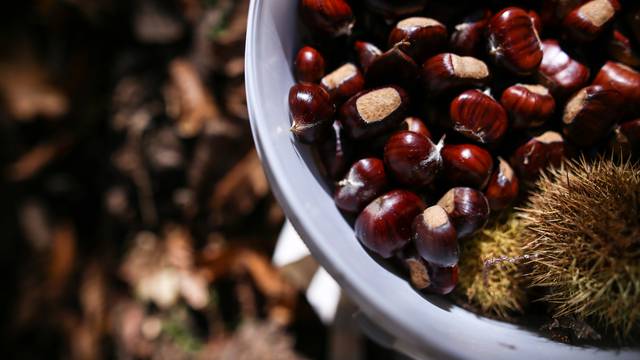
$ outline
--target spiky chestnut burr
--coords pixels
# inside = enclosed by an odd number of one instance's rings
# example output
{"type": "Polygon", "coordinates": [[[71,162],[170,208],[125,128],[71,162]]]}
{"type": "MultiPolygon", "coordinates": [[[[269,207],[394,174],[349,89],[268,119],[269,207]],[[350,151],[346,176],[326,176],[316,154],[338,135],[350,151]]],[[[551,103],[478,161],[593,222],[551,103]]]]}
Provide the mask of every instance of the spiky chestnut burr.
{"type": "Polygon", "coordinates": [[[460,272],[459,285],[457,291],[468,303],[484,314],[502,319],[508,319],[515,314],[522,313],[528,301],[525,282],[521,275],[522,251],[520,235],[523,228],[522,223],[514,214],[505,219],[498,218],[493,221],[482,230],[461,244],[460,272]]]}
{"type": "Polygon", "coordinates": [[[606,158],[599,158],[591,162],[583,159],[567,163],[564,168],[552,170],[537,182],[537,188],[520,214],[525,228],[522,235],[524,253],[536,255],[530,260],[531,270],[528,275],[532,284],[545,292],[543,299],[549,303],[554,317],[571,316],[584,320],[604,330],[610,330],[621,340],[632,338],[640,323],[640,225],[640,165],[628,162],[620,164],[606,158]]]}

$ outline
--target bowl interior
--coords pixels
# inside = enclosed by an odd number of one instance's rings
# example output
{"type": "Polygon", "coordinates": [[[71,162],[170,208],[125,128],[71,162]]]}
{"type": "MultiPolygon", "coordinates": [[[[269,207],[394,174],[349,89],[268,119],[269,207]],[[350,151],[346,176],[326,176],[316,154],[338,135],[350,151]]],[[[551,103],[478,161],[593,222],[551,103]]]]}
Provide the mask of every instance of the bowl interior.
{"type": "Polygon", "coordinates": [[[246,53],[246,80],[248,102],[254,139],[273,190],[288,217],[314,256],[340,284],[349,296],[373,322],[390,334],[394,347],[406,353],[419,357],[438,355],[455,358],[512,358],[517,355],[529,358],[574,358],[578,359],[613,358],[640,358],[638,349],[606,350],[590,347],[571,346],[551,341],[530,330],[513,325],[485,318],[451,304],[436,296],[423,296],[413,290],[406,281],[383,267],[366,252],[354,236],[352,228],[335,207],[328,189],[313,160],[308,147],[295,142],[289,131],[290,122],[286,95],[294,81],[291,70],[293,56],[297,47],[297,0],[253,0],[250,7],[246,53]]]}

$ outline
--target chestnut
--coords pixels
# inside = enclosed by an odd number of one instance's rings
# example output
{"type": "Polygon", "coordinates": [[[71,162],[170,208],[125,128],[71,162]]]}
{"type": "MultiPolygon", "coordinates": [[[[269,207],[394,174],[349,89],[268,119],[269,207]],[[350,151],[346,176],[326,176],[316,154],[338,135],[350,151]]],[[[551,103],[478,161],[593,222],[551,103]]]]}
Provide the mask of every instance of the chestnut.
{"type": "Polygon", "coordinates": [[[410,255],[403,255],[400,260],[409,273],[409,281],[411,285],[415,288],[419,290],[423,290],[427,288],[431,285],[431,281],[429,275],[429,264],[417,254],[412,254],[410,255]]]}
{"type": "Polygon", "coordinates": [[[303,82],[317,83],[325,74],[325,60],[321,53],[312,47],[308,46],[304,46],[298,52],[294,62],[294,66],[297,80],[303,82]]]}
{"type": "Polygon", "coordinates": [[[420,134],[409,131],[398,131],[389,138],[384,149],[384,160],[387,167],[398,182],[410,186],[421,187],[430,184],[435,178],[442,166],[442,160],[440,152],[442,148],[442,143],[436,145],[428,138],[420,134]]]}
{"type": "Polygon", "coordinates": [[[397,45],[375,58],[369,66],[366,73],[367,86],[380,86],[392,84],[396,84],[408,88],[412,88],[418,79],[418,66],[412,58],[401,50],[397,45]]]}
{"type": "Polygon", "coordinates": [[[351,97],[364,89],[364,77],[356,66],[351,63],[347,63],[322,78],[320,82],[321,86],[329,93],[335,104],[340,104],[351,97]]]}
{"type": "Polygon", "coordinates": [[[555,108],[555,100],[547,88],[542,85],[536,85],[516,84],[506,89],[503,93],[500,101],[512,120],[512,127],[516,129],[523,129],[541,126],[554,114],[555,108]]]}
{"type": "Polygon", "coordinates": [[[452,145],[446,144],[441,151],[443,162],[443,170],[444,180],[451,186],[466,186],[481,189],[485,187],[489,180],[492,173],[493,165],[493,159],[490,153],[486,150],[478,146],[471,144],[466,144],[452,145]]]}
{"type": "Polygon", "coordinates": [[[458,238],[464,238],[484,227],[489,217],[490,211],[488,200],[482,192],[468,187],[458,187],[450,189],[438,202],[438,204],[446,212],[451,222],[455,228],[458,238]]]}
{"type": "Polygon", "coordinates": [[[617,90],[597,85],[593,85],[582,89],[578,92],[567,102],[562,119],[564,126],[563,132],[565,136],[575,144],[582,147],[586,147],[594,145],[605,137],[612,128],[623,104],[623,100],[621,95],[617,90]]]}
{"type": "Polygon", "coordinates": [[[317,148],[320,162],[322,163],[327,176],[333,180],[337,180],[342,178],[348,170],[351,165],[354,152],[352,143],[346,139],[346,134],[339,120],[334,121],[327,138],[319,143],[317,148]]]}
{"type": "Polygon", "coordinates": [[[607,50],[610,57],[614,60],[631,67],[640,67],[640,57],[634,49],[629,38],[616,29],[612,34],[607,45],[607,50]]]}
{"type": "Polygon", "coordinates": [[[568,13],[585,0],[543,0],[540,15],[541,22],[546,26],[553,27],[560,25],[562,21],[568,13]]]}
{"type": "Polygon", "coordinates": [[[427,60],[423,65],[421,71],[421,77],[425,90],[431,95],[435,96],[469,88],[483,86],[488,82],[490,76],[489,69],[484,62],[473,57],[460,56],[450,53],[444,53],[435,56],[427,60]]]}
{"type": "Polygon", "coordinates": [[[537,78],[538,82],[548,88],[557,100],[564,99],[577,91],[586,85],[589,80],[590,72],[587,67],[573,59],[565,52],[561,48],[556,40],[546,40],[542,42],[543,56],[542,62],[537,73],[537,78]]]}
{"type": "Polygon", "coordinates": [[[339,209],[348,213],[358,214],[368,204],[386,191],[388,186],[388,182],[383,161],[376,158],[366,158],[358,161],[352,165],[345,177],[336,184],[336,188],[334,194],[334,200],[336,205],[339,209]]]}
{"type": "Polygon", "coordinates": [[[323,88],[318,85],[306,83],[293,85],[290,90],[288,99],[290,111],[293,119],[291,131],[301,142],[308,143],[314,143],[326,137],[330,129],[335,111],[335,107],[331,100],[329,95],[323,88]]]}
{"type": "Polygon", "coordinates": [[[418,63],[421,64],[429,57],[438,53],[445,48],[448,39],[448,35],[446,27],[438,21],[430,18],[422,17],[410,17],[397,23],[390,33],[388,41],[389,47],[397,46],[418,63]]]}
{"type": "Polygon", "coordinates": [[[409,103],[409,98],[407,93],[401,88],[397,86],[387,86],[363,91],[357,94],[352,97],[340,107],[339,114],[340,119],[348,135],[355,140],[361,139],[372,138],[396,127],[404,119],[409,103]]]}
{"type": "Polygon", "coordinates": [[[541,171],[549,166],[558,167],[562,162],[565,156],[565,146],[563,138],[559,133],[552,131],[547,131],[541,135],[533,138],[516,149],[510,159],[510,163],[521,181],[531,182],[537,179],[541,171]]]}
{"type": "Polygon", "coordinates": [[[403,120],[400,126],[400,130],[405,130],[417,133],[422,135],[432,140],[433,140],[432,134],[421,119],[416,117],[408,117],[403,120]]]}
{"type": "Polygon", "coordinates": [[[494,173],[491,177],[487,186],[484,192],[485,196],[488,200],[490,209],[494,211],[504,210],[510,206],[517,199],[519,191],[519,183],[518,179],[510,165],[505,160],[498,156],[498,165],[494,173]]]}
{"type": "Polygon", "coordinates": [[[455,31],[452,33],[449,44],[452,51],[457,54],[463,56],[476,56],[481,53],[481,46],[484,41],[484,33],[488,24],[491,12],[486,10],[476,12],[463,20],[463,22],[455,26],[455,31]]]}
{"type": "Polygon", "coordinates": [[[305,24],[314,32],[324,36],[335,37],[346,35],[350,35],[354,24],[355,20],[352,10],[348,3],[344,0],[301,0],[300,5],[300,12],[305,24]]]}
{"type": "Polygon", "coordinates": [[[528,13],[529,17],[530,17],[532,22],[535,29],[539,36],[542,32],[542,21],[539,14],[535,11],[531,9],[528,13]]]}
{"type": "Polygon", "coordinates": [[[430,285],[427,289],[427,291],[442,295],[446,295],[452,292],[455,288],[457,284],[459,272],[458,265],[447,267],[441,267],[430,264],[428,268],[429,272],[430,285]]]}
{"type": "Polygon", "coordinates": [[[468,90],[459,95],[451,102],[450,109],[450,116],[453,129],[464,136],[484,144],[498,142],[505,133],[508,127],[508,120],[506,111],[495,99],[479,90],[478,89],[468,90]]]}
{"type": "Polygon", "coordinates": [[[563,25],[567,33],[574,41],[583,42],[587,42],[595,40],[600,34],[612,24],[616,14],[621,8],[620,3],[616,0],[591,0],[578,6],[567,14],[563,21],[563,25]]]}
{"type": "Polygon", "coordinates": [[[405,0],[401,1],[393,0],[364,0],[364,4],[369,11],[376,13],[388,19],[394,19],[418,13],[424,9],[427,0],[405,0]]]}
{"type": "Polygon", "coordinates": [[[488,38],[488,48],[489,54],[497,64],[518,75],[528,75],[534,73],[538,68],[542,60],[543,54],[539,37],[532,20],[525,10],[515,7],[509,7],[501,11],[492,17],[487,28],[488,38]]]}
{"type": "Polygon", "coordinates": [[[640,72],[620,63],[608,61],[601,69],[596,76],[592,84],[599,85],[616,90],[621,93],[626,106],[625,112],[634,115],[640,114],[640,72]]]}
{"type": "Polygon", "coordinates": [[[629,151],[636,154],[640,154],[640,119],[637,119],[625,122],[617,126],[617,134],[623,138],[626,145],[629,151]]]}
{"type": "Polygon", "coordinates": [[[365,208],[356,219],[354,228],[356,236],[365,247],[384,258],[390,258],[397,251],[403,248],[412,239],[412,222],[425,208],[423,201],[414,193],[404,190],[394,190],[379,197],[369,204],[365,208]]]}
{"type": "Polygon", "coordinates": [[[422,214],[416,216],[413,222],[413,237],[416,248],[421,257],[430,264],[442,267],[448,267],[456,265],[459,259],[459,250],[456,230],[445,210],[440,205],[435,205],[424,210],[422,214]]]}
{"type": "Polygon", "coordinates": [[[356,53],[359,63],[361,67],[365,73],[367,72],[369,67],[373,62],[376,58],[382,55],[382,51],[377,47],[375,45],[368,42],[360,41],[356,41],[354,45],[354,49],[356,53]]]}

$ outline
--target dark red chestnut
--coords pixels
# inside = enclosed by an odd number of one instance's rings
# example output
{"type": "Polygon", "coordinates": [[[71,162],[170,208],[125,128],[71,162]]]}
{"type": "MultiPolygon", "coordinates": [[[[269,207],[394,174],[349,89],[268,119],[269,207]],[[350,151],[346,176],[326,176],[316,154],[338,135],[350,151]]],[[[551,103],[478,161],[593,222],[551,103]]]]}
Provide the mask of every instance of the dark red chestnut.
{"type": "Polygon", "coordinates": [[[506,89],[503,93],[501,99],[501,103],[512,119],[512,127],[516,129],[522,129],[541,126],[554,114],[555,108],[555,100],[547,88],[542,85],[534,85],[516,84],[506,89]]]}
{"type": "Polygon", "coordinates": [[[430,139],[420,134],[409,131],[398,131],[390,137],[385,146],[384,151],[384,159],[387,167],[398,182],[410,186],[421,187],[430,184],[435,178],[442,166],[442,159],[440,153],[442,148],[442,144],[435,145],[430,139]]]}
{"type": "Polygon", "coordinates": [[[421,77],[425,90],[431,95],[435,96],[469,88],[483,86],[488,82],[490,75],[487,65],[482,61],[472,57],[459,56],[451,53],[444,53],[435,56],[427,60],[423,65],[421,71],[421,77]]]}
{"type": "Polygon", "coordinates": [[[528,182],[536,181],[541,171],[547,168],[548,166],[559,167],[565,156],[565,145],[562,136],[556,132],[548,131],[541,135],[533,138],[516,149],[510,160],[510,164],[516,172],[520,180],[528,182]]]}
{"type": "Polygon", "coordinates": [[[429,270],[430,286],[426,289],[430,292],[442,295],[446,295],[452,292],[455,288],[457,284],[459,271],[457,265],[450,267],[441,267],[433,265],[429,265],[428,270],[429,270]]]}
{"type": "Polygon", "coordinates": [[[386,132],[397,127],[405,116],[409,103],[409,99],[407,94],[402,88],[395,86],[389,86],[367,90],[355,95],[342,105],[339,112],[340,119],[350,137],[354,139],[360,139],[371,138],[386,132]]]}
{"type": "Polygon", "coordinates": [[[621,93],[624,100],[626,109],[625,113],[636,115],[640,114],[640,73],[624,64],[608,61],[601,69],[594,80],[592,85],[600,85],[606,88],[614,89],[621,93]]]}
{"type": "Polygon", "coordinates": [[[389,258],[397,251],[403,248],[412,239],[412,221],[425,209],[425,205],[419,197],[413,193],[405,190],[394,190],[381,196],[368,205],[355,220],[355,235],[364,246],[384,258],[389,258]]]}
{"type": "Polygon", "coordinates": [[[417,133],[423,135],[433,141],[433,138],[431,133],[422,120],[416,117],[408,117],[400,124],[400,130],[405,130],[417,133]]]}
{"type": "Polygon", "coordinates": [[[333,121],[332,131],[329,131],[329,137],[318,144],[318,150],[319,160],[323,165],[328,177],[334,180],[340,179],[345,175],[352,163],[354,150],[351,141],[347,140],[345,132],[339,120],[333,121]]]}
{"type": "Polygon", "coordinates": [[[563,115],[564,135],[575,144],[579,146],[586,147],[594,145],[608,135],[620,113],[623,102],[622,96],[617,90],[597,85],[593,85],[582,89],[578,92],[567,102],[563,115]]]}
{"type": "Polygon", "coordinates": [[[424,212],[416,217],[413,223],[414,242],[420,256],[430,264],[443,267],[448,267],[456,265],[459,259],[459,251],[456,230],[444,209],[439,204],[425,209],[424,212]]]}
{"type": "Polygon", "coordinates": [[[462,56],[478,56],[482,50],[481,46],[484,42],[484,34],[491,16],[491,12],[487,10],[480,10],[464,19],[463,22],[455,26],[455,30],[451,36],[450,41],[450,47],[453,52],[462,56]]]}
{"type": "Polygon", "coordinates": [[[620,4],[617,0],[591,0],[577,7],[567,14],[563,22],[566,32],[573,40],[581,42],[587,42],[595,40],[601,33],[611,25],[617,12],[621,9],[620,4]]]}
{"type": "Polygon", "coordinates": [[[350,63],[347,63],[322,78],[320,84],[330,95],[332,99],[336,104],[340,104],[354,95],[364,89],[364,77],[355,65],[350,63]]]}
{"type": "Polygon", "coordinates": [[[293,120],[291,130],[294,135],[302,142],[307,143],[314,143],[326,137],[331,127],[335,111],[335,107],[330,98],[329,94],[321,87],[314,84],[304,83],[295,85],[290,89],[289,96],[289,107],[293,120]]]}
{"type": "Polygon", "coordinates": [[[543,59],[537,74],[537,78],[539,82],[550,90],[553,96],[557,99],[564,99],[577,91],[586,85],[589,80],[590,72],[587,67],[569,57],[569,55],[562,50],[556,40],[546,40],[542,42],[543,54],[543,59]]]}
{"type": "Polygon", "coordinates": [[[633,47],[629,38],[616,29],[609,40],[607,48],[609,56],[614,60],[631,67],[640,67],[640,57],[633,47]]]}
{"type": "Polygon", "coordinates": [[[562,21],[568,13],[585,0],[542,0],[542,6],[540,16],[542,22],[545,26],[554,27],[560,25],[562,21]]]}
{"type": "Polygon", "coordinates": [[[294,63],[297,81],[304,82],[316,83],[325,75],[325,60],[321,53],[309,46],[305,46],[299,50],[294,63]]]}
{"type": "Polygon", "coordinates": [[[542,21],[539,15],[536,11],[532,10],[531,10],[527,12],[529,16],[537,33],[540,34],[542,33],[542,21]]]}
{"type": "Polygon", "coordinates": [[[301,0],[300,7],[301,14],[305,24],[313,31],[322,35],[333,37],[345,35],[350,35],[355,21],[351,8],[347,2],[343,0],[301,0]]]}
{"type": "Polygon", "coordinates": [[[532,20],[528,13],[522,9],[514,7],[509,7],[494,15],[489,23],[487,31],[488,35],[488,45],[489,53],[495,62],[513,73],[520,75],[526,75],[534,73],[538,68],[542,60],[543,54],[539,37],[532,20]]]}
{"type": "Polygon", "coordinates": [[[498,156],[499,165],[489,181],[484,193],[489,203],[490,209],[496,211],[503,210],[511,206],[518,196],[519,190],[519,183],[518,179],[510,165],[506,161],[499,157],[498,156]]]}
{"type": "Polygon", "coordinates": [[[394,0],[364,0],[365,5],[369,11],[376,13],[388,19],[395,19],[419,13],[424,9],[427,0],[400,0],[402,1],[394,0]]]}
{"type": "Polygon", "coordinates": [[[412,57],[417,63],[422,64],[427,58],[440,52],[445,48],[448,39],[448,35],[446,27],[438,21],[430,18],[422,17],[411,17],[398,22],[390,33],[388,42],[390,47],[398,46],[402,50],[408,55],[412,57]]]}
{"type": "Polygon", "coordinates": [[[505,133],[508,127],[508,118],[504,108],[495,99],[479,90],[473,89],[464,92],[458,96],[451,102],[450,109],[450,115],[453,129],[464,136],[484,144],[493,143],[498,142],[505,133]]]}
{"type": "Polygon", "coordinates": [[[493,160],[491,154],[486,150],[478,146],[470,144],[460,144],[458,145],[445,145],[441,152],[443,160],[443,169],[444,177],[449,186],[466,186],[481,189],[485,187],[490,178],[493,167],[493,160]]]}
{"type": "Polygon", "coordinates": [[[442,207],[447,214],[456,231],[458,238],[463,238],[472,234],[486,225],[490,211],[488,200],[480,191],[466,187],[458,187],[450,190],[439,200],[438,205],[442,207]]]}
{"type": "Polygon", "coordinates": [[[338,208],[349,213],[358,213],[363,210],[365,206],[381,195],[387,190],[388,182],[383,161],[375,158],[366,158],[358,161],[351,167],[344,179],[338,182],[334,194],[334,200],[338,208]]]}
{"type": "Polygon", "coordinates": [[[362,41],[355,41],[354,47],[359,63],[361,67],[365,73],[367,72],[369,67],[373,62],[376,58],[382,55],[382,51],[374,45],[370,43],[362,41]]]}
{"type": "Polygon", "coordinates": [[[408,88],[413,87],[418,78],[418,67],[414,60],[408,55],[403,52],[397,45],[386,52],[375,58],[369,66],[366,75],[367,86],[378,86],[396,84],[408,88]]]}

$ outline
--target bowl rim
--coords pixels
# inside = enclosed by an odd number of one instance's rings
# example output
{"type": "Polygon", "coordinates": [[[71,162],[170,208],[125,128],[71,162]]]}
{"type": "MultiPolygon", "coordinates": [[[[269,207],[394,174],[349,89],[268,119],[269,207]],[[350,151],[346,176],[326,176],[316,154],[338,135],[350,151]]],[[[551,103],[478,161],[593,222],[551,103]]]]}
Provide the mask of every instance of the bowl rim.
{"type": "MultiPolygon", "coordinates": [[[[460,341],[444,341],[426,335],[424,329],[414,324],[406,325],[407,315],[402,315],[402,309],[395,310],[382,300],[382,296],[371,287],[364,286],[360,283],[363,279],[359,271],[344,271],[350,264],[339,257],[329,255],[330,251],[322,238],[322,227],[308,217],[297,215],[304,212],[305,208],[301,204],[301,196],[290,190],[296,186],[288,177],[287,167],[274,154],[274,147],[283,144],[274,144],[266,127],[267,121],[263,121],[262,116],[265,105],[258,86],[263,75],[256,53],[259,49],[260,38],[264,33],[257,30],[263,17],[266,3],[272,6],[283,6],[294,4],[294,0],[251,0],[249,9],[245,50],[245,79],[247,102],[253,138],[266,175],[275,196],[288,218],[315,258],[341,286],[346,293],[375,324],[385,324],[381,327],[393,338],[391,342],[394,348],[417,358],[428,356],[452,358],[475,358],[490,355],[499,358],[513,358],[516,354],[508,351],[523,346],[526,358],[544,358],[553,357],[586,359],[607,357],[628,358],[636,358],[640,353],[637,349],[624,350],[606,350],[562,344],[540,337],[540,335],[503,322],[486,318],[470,312],[482,321],[476,322],[487,331],[486,336],[491,336],[491,332],[507,335],[519,335],[512,338],[504,338],[504,343],[484,344],[476,339],[459,339],[460,341]],[[548,352],[534,351],[539,348],[548,352]],[[523,344],[524,339],[530,344],[523,344]]],[[[389,271],[376,263],[376,269],[371,268],[371,272],[389,271]]],[[[413,291],[404,279],[397,278],[408,288],[413,291]]],[[[418,314],[417,318],[429,319],[429,316],[418,314]]],[[[458,310],[468,312],[456,305],[451,305],[458,310]]],[[[293,143],[290,151],[297,151],[293,143]]]]}

